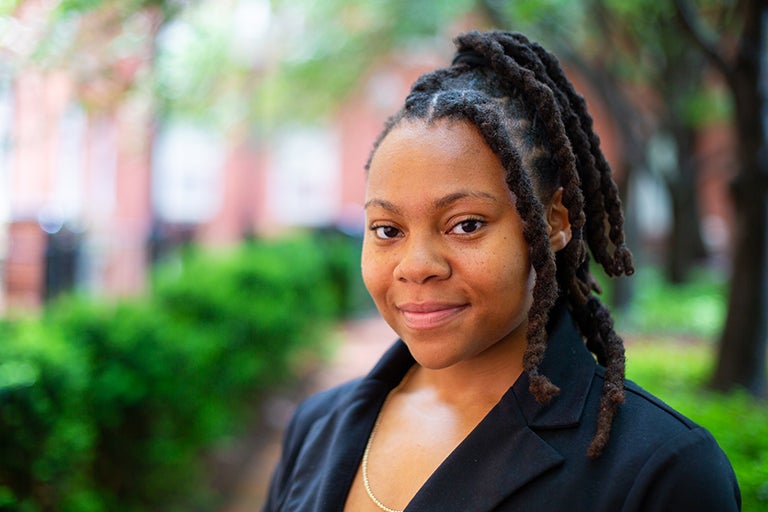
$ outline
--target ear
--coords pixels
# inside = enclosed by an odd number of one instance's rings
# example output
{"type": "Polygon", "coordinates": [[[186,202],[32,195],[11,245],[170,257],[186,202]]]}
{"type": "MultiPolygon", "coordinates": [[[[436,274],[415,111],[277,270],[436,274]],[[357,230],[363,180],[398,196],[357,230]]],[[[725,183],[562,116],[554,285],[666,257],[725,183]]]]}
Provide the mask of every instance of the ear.
{"type": "Polygon", "coordinates": [[[567,208],[562,204],[563,189],[561,186],[553,195],[546,209],[546,214],[547,230],[550,240],[550,244],[553,252],[557,252],[565,247],[571,239],[572,235],[571,227],[567,208]]]}

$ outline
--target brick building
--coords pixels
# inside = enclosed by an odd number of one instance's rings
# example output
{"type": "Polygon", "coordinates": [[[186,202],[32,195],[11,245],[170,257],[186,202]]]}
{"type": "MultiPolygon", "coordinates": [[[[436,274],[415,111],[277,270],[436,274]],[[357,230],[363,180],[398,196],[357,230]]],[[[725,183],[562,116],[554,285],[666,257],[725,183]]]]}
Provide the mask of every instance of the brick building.
{"type": "MultiPolygon", "coordinates": [[[[278,131],[267,140],[253,140],[243,136],[223,136],[202,125],[184,124],[155,126],[149,99],[137,93],[103,108],[92,108],[131,80],[148,58],[134,55],[114,63],[111,75],[125,78],[116,84],[98,77],[84,84],[66,71],[15,70],[0,75],[0,311],[33,310],[60,291],[78,287],[105,296],[132,294],[144,289],[148,266],[166,247],[189,239],[211,246],[233,245],[249,234],[276,234],[294,226],[336,226],[349,231],[362,230],[363,166],[386,117],[399,106],[411,83],[421,72],[443,63],[447,56],[431,51],[407,58],[383,60],[361,83],[333,118],[321,127],[294,126],[278,131]]],[[[707,157],[701,188],[705,214],[716,231],[727,224],[721,161],[707,157]]],[[[609,162],[616,157],[617,146],[610,119],[590,93],[575,80],[577,88],[586,95],[609,162]]],[[[723,130],[715,130],[705,138],[704,150],[727,156],[728,142],[723,130]]],[[[657,212],[665,202],[652,190],[645,199],[652,205],[645,214],[657,212]]],[[[657,215],[647,224],[659,223],[657,215]]]]}

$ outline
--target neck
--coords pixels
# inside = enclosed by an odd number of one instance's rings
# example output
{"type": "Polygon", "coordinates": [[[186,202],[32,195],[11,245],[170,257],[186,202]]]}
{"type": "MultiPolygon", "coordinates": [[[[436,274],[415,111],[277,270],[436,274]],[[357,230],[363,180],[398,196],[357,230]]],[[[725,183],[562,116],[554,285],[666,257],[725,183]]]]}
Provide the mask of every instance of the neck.
{"type": "Polygon", "coordinates": [[[412,390],[430,390],[436,399],[448,405],[470,409],[476,407],[489,408],[496,404],[520,376],[523,370],[522,363],[524,348],[516,344],[499,343],[470,360],[462,361],[446,368],[434,369],[417,366],[408,386],[412,390]]]}

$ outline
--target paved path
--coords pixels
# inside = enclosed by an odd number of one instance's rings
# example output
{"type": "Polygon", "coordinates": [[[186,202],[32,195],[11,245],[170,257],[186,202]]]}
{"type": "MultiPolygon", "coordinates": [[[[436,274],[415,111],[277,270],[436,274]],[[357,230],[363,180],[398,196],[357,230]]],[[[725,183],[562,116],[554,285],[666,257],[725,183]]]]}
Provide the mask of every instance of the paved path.
{"type": "Polygon", "coordinates": [[[220,512],[259,512],[263,504],[270,476],[280,452],[281,430],[290,417],[297,401],[310,394],[367,373],[373,365],[397,337],[383,320],[377,316],[347,322],[340,326],[336,335],[338,339],[338,347],[327,367],[317,372],[308,385],[299,395],[291,398],[277,397],[266,404],[265,414],[269,421],[267,434],[268,438],[259,443],[259,448],[245,472],[232,502],[220,512]]]}

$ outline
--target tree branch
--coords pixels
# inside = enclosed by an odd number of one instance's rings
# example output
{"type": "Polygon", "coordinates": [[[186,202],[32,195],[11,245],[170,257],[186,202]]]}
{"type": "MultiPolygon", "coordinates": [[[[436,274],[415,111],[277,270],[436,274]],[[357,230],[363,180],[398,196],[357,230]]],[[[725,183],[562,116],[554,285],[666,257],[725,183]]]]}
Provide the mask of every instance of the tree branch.
{"type": "Polygon", "coordinates": [[[498,4],[498,2],[494,0],[480,0],[479,3],[481,9],[491,22],[497,27],[501,29],[509,29],[510,25],[506,15],[498,4]]]}
{"type": "Polygon", "coordinates": [[[683,29],[687,32],[694,42],[703,52],[712,63],[727,77],[731,72],[730,66],[718,49],[704,34],[700,26],[698,15],[694,13],[692,8],[688,0],[674,0],[677,16],[683,29]]]}

